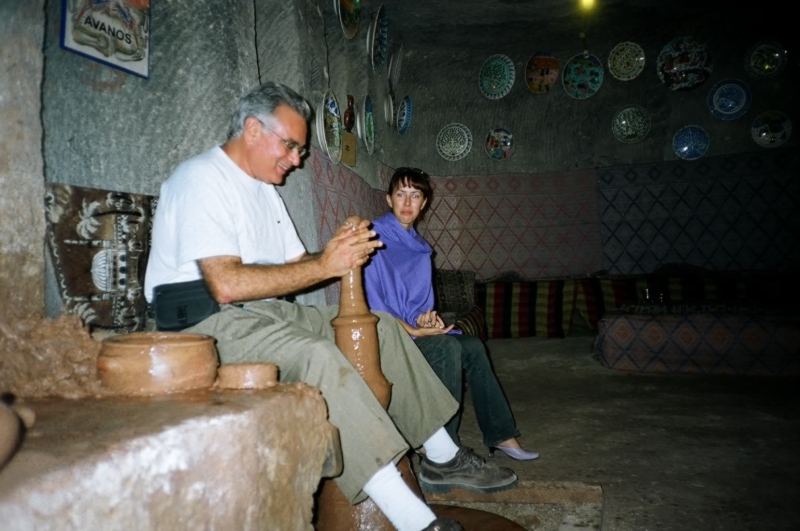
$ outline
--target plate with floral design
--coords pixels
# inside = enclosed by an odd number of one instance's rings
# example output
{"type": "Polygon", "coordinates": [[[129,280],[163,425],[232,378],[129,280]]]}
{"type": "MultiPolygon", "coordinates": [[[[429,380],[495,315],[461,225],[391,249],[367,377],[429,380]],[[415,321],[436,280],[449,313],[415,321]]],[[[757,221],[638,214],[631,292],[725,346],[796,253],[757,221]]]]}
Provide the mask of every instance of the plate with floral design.
{"type": "Polygon", "coordinates": [[[604,72],[601,61],[594,55],[586,55],[582,53],[576,55],[570,59],[564,67],[562,78],[562,84],[566,92],[572,97],[578,99],[586,99],[596,94],[603,82],[604,72]]]}
{"type": "Polygon", "coordinates": [[[375,139],[375,135],[374,116],[371,98],[368,94],[364,99],[361,110],[358,114],[356,121],[357,129],[357,134],[362,141],[369,155],[374,153],[375,139]]]}
{"type": "Polygon", "coordinates": [[[673,39],[662,49],[657,58],[656,65],[659,79],[672,90],[689,89],[701,84],[709,77],[713,70],[713,65],[711,56],[706,45],[700,42],[693,37],[685,36],[673,39]]]}
{"type": "Polygon", "coordinates": [[[526,82],[529,89],[535,93],[546,93],[554,86],[558,78],[559,72],[559,63],[555,55],[550,52],[536,52],[528,61],[526,68],[526,82]]]}
{"type": "Polygon", "coordinates": [[[465,125],[458,123],[452,123],[443,127],[438,134],[436,140],[436,147],[438,152],[445,160],[452,161],[456,161],[462,159],[467,156],[472,147],[472,135],[469,129],[465,125]]]}
{"type": "Polygon", "coordinates": [[[688,160],[697,160],[705,154],[710,145],[710,139],[708,133],[701,127],[694,125],[690,125],[682,128],[673,136],[673,150],[681,159],[688,160]]]}
{"type": "Polygon", "coordinates": [[[642,107],[638,105],[632,104],[620,108],[614,116],[612,120],[612,131],[615,137],[620,141],[624,143],[635,143],[640,141],[645,138],[649,131],[651,123],[651,119],[649,113],[642,107]]]}
{"type": "Polygon", "coordinates": [[[754,121],[751,128],[751,135],[754,141],[759,145],[763,147],[777,147],[783,144],[790,138],[792,130],[792,123],[788,116],[781,111],[767,111],[759,115],[754,121]]]}
{"type": "Polygon", "coordinates": [[[323,97],[322,111],[323,117],[323,136],[325,140],[325,145],[329,157],[334,164],[339,164],[342,153],[342,129],[343,125],[340,110],[335,95],[332,90],[327,90],[323,97]]]}
{"type": "Polygon", "coordinates": [[[479,87],[482,94],[489,99],[500,99],[509,93],[515,81],[515,70],[513,62],[508,56],[499,54],[488,57],[484,62],[479,73],[479,87]]]}
{"type": "Polygon", "coordinates": [[[749,75],[755,78],[770,78],[776,76],[785,68],[787,61],[787,51],[781,44],[775,41],[766,41],[757,43],[748,49],[745,55],[744,65],[746,70],[749,75]]]}
{"type": "Polygon", "coordinates": [[[608,65],[610,74],[617,79],[624,81],[628,81],[637,77],[643,70],[645,63],[645,56],[644,51],[638,44],[631,42],[621,42],[614,47],[611,51],[608,58],[608,65]]]}
{"type": "Polygon", "coordinates": [[[494,160],[502,160],[510,157],[514,153],[515,143],[513,135],[507,128],[498,127],[489,131],[484,145],[487,155],[494,160]]]}

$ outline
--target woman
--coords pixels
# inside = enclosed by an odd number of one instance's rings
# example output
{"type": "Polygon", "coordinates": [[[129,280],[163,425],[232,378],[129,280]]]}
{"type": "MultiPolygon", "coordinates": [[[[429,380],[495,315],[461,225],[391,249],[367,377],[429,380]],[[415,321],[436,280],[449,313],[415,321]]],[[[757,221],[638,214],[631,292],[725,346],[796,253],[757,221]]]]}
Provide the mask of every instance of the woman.
{"type": "MultiPolygon", "coordinates": [[[[431,186],[427,174],[415,168],[399,168],[392,177],[386,198],[391,211],[373,222],[373,227],[385,247],[376,252],[364,270],[366,298],[371,309],[385,311],[396,317],[413,339],[436,373],[457,401],[462,402],[462,375],[466,374],[478,422],[491,457],[497,449],[517,460],[534,460],[540,454],[522,449],[517,439],[519,435],[510,408],[493,371],[483,344],[477,337],[464,335],[445,324],[433,309],[431,246],[414,230],[414,224],[425,207],[431,194],[431,186]]],[[[444,427],[458,444],[457,432],[460,421],[460,412],[444,427]]]]}

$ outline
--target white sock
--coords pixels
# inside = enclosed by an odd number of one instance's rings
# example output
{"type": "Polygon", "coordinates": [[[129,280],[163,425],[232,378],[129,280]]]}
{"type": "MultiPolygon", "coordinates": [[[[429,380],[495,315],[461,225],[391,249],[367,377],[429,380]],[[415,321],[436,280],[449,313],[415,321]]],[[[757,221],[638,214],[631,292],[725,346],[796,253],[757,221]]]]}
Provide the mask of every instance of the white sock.
{"type": "Polygon", "coordinates": [[[401,474],[394,464],[390,463],[376,472],[363,487],[364,492],[368,495],[398,531],[421,531],[437,518],[425,503],[415,495],[402,478],[401,474]]]}
{"type": "Polygon", "coordinates": [[[443,426],[427,440],[423,444],[426,454],[427,459],[436,463],[445,463],[453,459],[456,455],[459,449],[447,432],[443,426]]]}

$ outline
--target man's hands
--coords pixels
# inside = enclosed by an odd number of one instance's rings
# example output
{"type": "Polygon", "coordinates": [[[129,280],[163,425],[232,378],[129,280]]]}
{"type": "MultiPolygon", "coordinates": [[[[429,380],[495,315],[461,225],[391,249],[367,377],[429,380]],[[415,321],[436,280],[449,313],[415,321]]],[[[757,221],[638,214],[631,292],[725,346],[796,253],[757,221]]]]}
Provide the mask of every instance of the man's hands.
{"type": "Polygon", "coordinates": [[[330,277],[342,277],[349,271],[363,265],[376,248],[383,246],[381,241],[372,239],[377,234],[369,229],[370,221],[351,216],[338,229],[336,233],[326,246],[320,257],[320,262],[330,277]]]}

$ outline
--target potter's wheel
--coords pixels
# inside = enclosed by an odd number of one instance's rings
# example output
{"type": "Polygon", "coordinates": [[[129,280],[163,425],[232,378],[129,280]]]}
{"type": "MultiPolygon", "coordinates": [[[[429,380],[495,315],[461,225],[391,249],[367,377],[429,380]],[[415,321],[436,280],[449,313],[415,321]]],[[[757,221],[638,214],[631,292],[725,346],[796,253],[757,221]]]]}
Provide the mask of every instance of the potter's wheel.
{"type": "Polygon", "coordinates": [[[436,516],[446,517],[459,522],[464,531],[525,531],[525,528],[516,523],[501,516],[483,511],[461,507],[441,505],[429,505],[436,516]]]}

